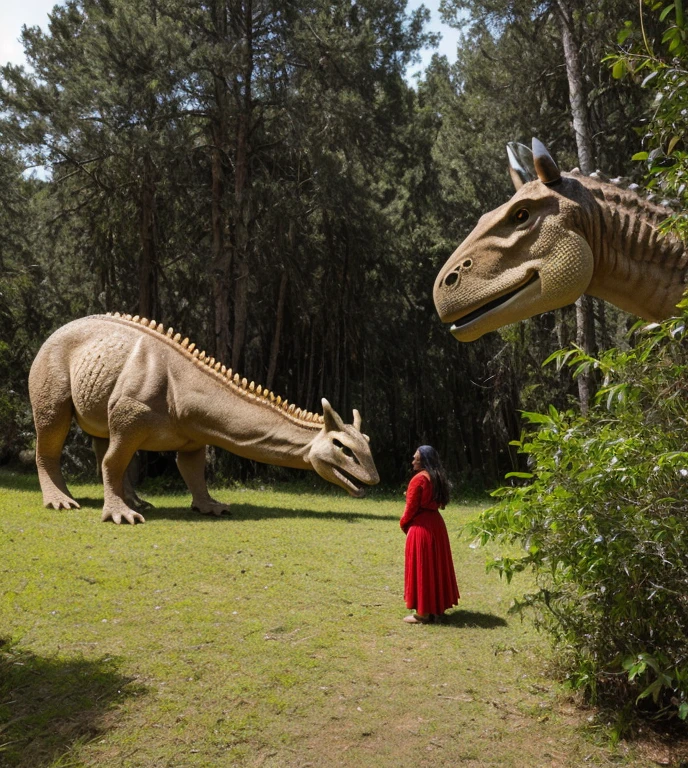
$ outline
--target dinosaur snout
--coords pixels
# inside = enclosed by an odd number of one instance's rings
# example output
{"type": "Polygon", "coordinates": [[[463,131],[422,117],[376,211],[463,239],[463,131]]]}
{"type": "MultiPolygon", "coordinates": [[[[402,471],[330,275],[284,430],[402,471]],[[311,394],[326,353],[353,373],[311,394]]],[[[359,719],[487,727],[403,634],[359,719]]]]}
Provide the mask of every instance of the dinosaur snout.
{"type": "Polygon", "coordinates": [[[473,265],[473,260],[468,257],[457,260],[451,259],[440,272],[436,280],[433,292],[433,296],[436,309],[441,319],[445,322],[445,317],[452,312],[456,293],[460,288],[462,280],[471,269],[473,265]]]}

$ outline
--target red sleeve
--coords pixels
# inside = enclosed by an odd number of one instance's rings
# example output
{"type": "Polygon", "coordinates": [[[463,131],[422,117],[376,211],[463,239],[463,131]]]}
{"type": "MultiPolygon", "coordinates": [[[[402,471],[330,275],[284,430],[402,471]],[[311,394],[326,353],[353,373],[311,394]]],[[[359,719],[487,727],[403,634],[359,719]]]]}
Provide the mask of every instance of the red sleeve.
{"type": "Polygon", "coordinates": [[[406,532],[410,523],[415,515],[419,512],[426,478],[423,474],[419,472],[410,481],[407,489],[405,510],[400,521],[400,527],[406,532]]]}

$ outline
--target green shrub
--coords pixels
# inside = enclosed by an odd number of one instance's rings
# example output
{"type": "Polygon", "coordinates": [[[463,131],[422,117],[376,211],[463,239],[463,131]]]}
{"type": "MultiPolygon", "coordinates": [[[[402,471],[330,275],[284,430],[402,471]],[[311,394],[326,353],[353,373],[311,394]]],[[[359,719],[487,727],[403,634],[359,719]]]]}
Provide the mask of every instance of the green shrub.
{"type": "Polygon", "coordinates": [[[575,348],[551,356],[560,365],[570,365],[579,373],[591,365],[600,370],[604,383],[587,417],[550,408],[548,414],[524,413],[525,420],[537,431],[527,430],[515,444],[528,458],[530,472],[506,475],[514,484],[494,492],[499,501],[470,527],[481,544],[492,541],[521,545],[521,550],[493,559],[488,565],[510,581],[514,574],[528,569],[534,573],[535,587],[514,608],[532,607],[539,623],[551,633],[569,680],[593,701],[610,692],[616,705],[634,703],[658,716],[686,718],[688,710],[688,338],[686,331],[688,301],[682,303],[684,315],[640,330],[638,344],[629,351],[610,350],[594,360],[575,348]]]}

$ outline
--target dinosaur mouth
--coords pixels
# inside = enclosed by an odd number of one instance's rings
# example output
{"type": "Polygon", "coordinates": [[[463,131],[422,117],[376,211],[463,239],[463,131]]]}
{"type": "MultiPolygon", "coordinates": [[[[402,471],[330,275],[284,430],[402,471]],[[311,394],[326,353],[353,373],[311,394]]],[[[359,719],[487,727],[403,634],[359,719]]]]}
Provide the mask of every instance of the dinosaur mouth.
{"type": "Polygon", "coordinates": [[[492,300],[472,311],[466,315],[454,321],[450,329],[452,333],[461,330],[471,323],[495,309],[507,303],[527,288],[540,280],[538,272],[533,272],[530,278],[516,288],[492,300]]]}
{"type": "Polygon", "coordinates": [[[365,496],[365,490],[357,479],[342,470],[332,467],[332,470],[335,476],[353,497],[360,498],[365,496]]]}

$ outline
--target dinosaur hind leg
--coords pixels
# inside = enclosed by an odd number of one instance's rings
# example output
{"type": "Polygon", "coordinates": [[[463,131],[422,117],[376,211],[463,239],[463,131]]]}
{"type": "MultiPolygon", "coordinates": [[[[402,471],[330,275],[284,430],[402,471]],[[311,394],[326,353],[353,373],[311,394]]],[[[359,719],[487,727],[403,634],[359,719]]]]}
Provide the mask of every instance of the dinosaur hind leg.
{"type": "Polygon", "coordinates": [[[40,485],[43,495],[43,503],[45,507],[57,509],[80,509],[79,505],[68,490],[63,477],[60,464],[62,450],[70,428],[73,411],[71,396],[67,394],[47,401],[43,398],[32,403],[37,436],[36,445],[36,461],[40,485]]]}
{"type": "Polygon", "coordinates": [[[230,511],[228,503],[218,502],[209,495],[205,478],[205,446],[194,451],[184,452],[180,451],[177,455],[177,466],[192,495],[192,508],[204,514],[211,514],[219,516],[230,511]]]}

